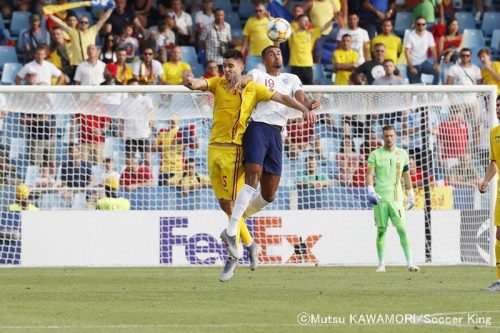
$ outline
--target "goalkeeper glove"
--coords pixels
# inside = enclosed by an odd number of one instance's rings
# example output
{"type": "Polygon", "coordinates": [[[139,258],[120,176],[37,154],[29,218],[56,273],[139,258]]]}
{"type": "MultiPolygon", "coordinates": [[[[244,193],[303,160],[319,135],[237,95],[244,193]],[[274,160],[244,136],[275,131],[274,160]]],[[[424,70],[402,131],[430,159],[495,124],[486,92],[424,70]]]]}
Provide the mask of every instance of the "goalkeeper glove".
{"type": "Polygon", "coordinates": [[[407,203],[407,210],[411,210],[414,205],[414,193],[413,189],[411,189],[407,191],[408,200],[407,203]]]}
{"type": "Polygon", "coordinates": [[[372,205],[376,205],[379,203],[380,197],[375,191],[373,186],[368,186],[367,189],[367,196],[368,200],[372,205]]]}

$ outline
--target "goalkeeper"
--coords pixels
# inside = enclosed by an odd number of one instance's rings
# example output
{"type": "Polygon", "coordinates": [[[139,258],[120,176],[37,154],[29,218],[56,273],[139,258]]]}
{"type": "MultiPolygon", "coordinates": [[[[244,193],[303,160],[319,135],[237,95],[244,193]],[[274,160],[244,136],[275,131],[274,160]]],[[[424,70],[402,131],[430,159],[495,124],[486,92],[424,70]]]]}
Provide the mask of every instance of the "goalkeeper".
{"type": "Polygon", "coordinates": [[[401,180],[402,175],[404,179],[404,183],[408,196],[408,204],[407,209],[412,209],[414,202],[414,198],[409,171],[409,160],[407,152],[395,146],[396,138],[396,132],[393,126],[389,125],[383,127],[383,134],[384,146],[375,150],[369,155],[368,162],[368,171],[366,180],[368,200],[374,205],[374,211],[375,223],[377,227],[377,237],[376,242],[379,264],[376,270],[378,272],[385,272],[384,249],[385,251],[385,237],[389,218],[397,230],[407,263],[408,270],[411,272],[417,272],[419,268],[412,263],[410,249],[405,226],[405,214],[403,202],[403,194],[401,180]],[[374,175],[376,181],[376,185],[374,189],[374,175]]]}
{"type": "MultiPolygon", "coordinates": [[[[490,137],[490,160],[484,179],[479,185],[479,190],[482,194],[485,192],[489,182],[495,175],[497,172],[497,159],[500,159],[500,142],[497,137],[500,137],[500,126],[496,126],[491,130],[490,137]]],[[[497,189],[496,202],[495,207],[494,220],[496,228],[496,237],[495,250],[496,262],[497,280],[491,284],[488,288],[484,289],[486,291],[500,291],[500,193],[500,177],[499,179],[497,189]]],[[[496,103],[496,111],[497,117],[500,121],[500,96],[497,96],[496,103]]]]}

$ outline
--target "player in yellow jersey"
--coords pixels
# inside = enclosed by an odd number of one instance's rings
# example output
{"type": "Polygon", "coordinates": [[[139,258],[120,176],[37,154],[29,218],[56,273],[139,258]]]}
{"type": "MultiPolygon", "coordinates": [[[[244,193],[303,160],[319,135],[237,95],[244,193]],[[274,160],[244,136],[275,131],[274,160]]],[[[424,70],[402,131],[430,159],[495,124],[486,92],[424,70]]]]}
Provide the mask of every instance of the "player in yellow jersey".
{"type": "MultiPolygon", "coordinates": [[[[495,175],[497,172],[497,162],[500,161],[500,126],[496,126],[491,130],[490,139],[490,161],[483,180],[479,185],[479,190],[482,194],[485,192],[489,182],[495,175]]],[[[497,186],[496,206],[495,207],[494,220],[496,228],[496,235],[495,252],[496,262],[497,280],[491,284],[488,288],[484,289],[486,291],[495,291],[500,292],[500,179],[497,186]]],[[[496,111],[497,117],[500,121],[500,96],[497,96],[496,103],[496,111]]]]}
{"type": "MultiPolygon", "coordinates": [[[[232,77],[242,74],[243,68],[243,54],[237,50],[229,50],[224,54],[223,65],[224,77],[194,79],[193,77],[187,77],[184,81],[184,85],[190,89],[208,91],[214,95],[214,104],[213,121],[208,150],[208,163],[209,173],[214,192],[219,202],[221,208],[229,218],[232,214],[235,197],[244,184],[244,171],[242,163],[243,152],[242,147],[242,138],[247,126],[250,115],[258,102],[272,100],[302,111],[306,116],[310,113],[309,109],[292,98],[270,90],[263,85],[250,81],[243,89],[230,90],[232,77]]],[[[241,239],[247,250],[249,257],[251,270],[255,269],[257,262],[257,248],[247,228],[243,217],[239,225],[239,230],[237,234],[241,239]]],[[[225,282],[231,278],[239,260],[229,255],[219,280],[225,282]]]]}

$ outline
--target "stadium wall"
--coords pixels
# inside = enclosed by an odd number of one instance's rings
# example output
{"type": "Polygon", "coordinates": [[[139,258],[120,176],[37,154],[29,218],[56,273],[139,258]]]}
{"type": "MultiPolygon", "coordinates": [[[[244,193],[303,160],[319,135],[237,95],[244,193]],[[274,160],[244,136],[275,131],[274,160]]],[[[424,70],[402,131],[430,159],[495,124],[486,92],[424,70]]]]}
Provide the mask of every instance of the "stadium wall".
{"type": "MultiPolygon", "coordinates": [[[[37,266],[162,266],[221,265],[226,252],[218,235],[227,223],[227,217],[219,211],[200,211],[182,212],[176,211],[108,212],[82,211],[78,213],[61,211],[22,212],[21,247],[20,265],[28,267],[37,266]]],[[[375,247],[375,228],[371,211],[268,211],[248,220],[250,230],[262,249],[260,262],[270,264],[371,265],[377,262],[375,247]]],[[[432,218],[434,222],[432,230],[433,241],[440,244],[433,251],[433,264],[461,264],[460,236],[460,211],[434,211],[432,218]]],[[[415,261],[420,264],[425,261],[425,243],[423,211],[410,211],[407,215],[409,236],[415,261]]],[[[395,229],[390,228],[386,242],[386,263],[404,265],[405,261],[395,229]]],[[[485,251],[485,261],[489,261],[489,254],[485,251]]],[[[486,231],[490,223],[485,221],[486,231]]]]}

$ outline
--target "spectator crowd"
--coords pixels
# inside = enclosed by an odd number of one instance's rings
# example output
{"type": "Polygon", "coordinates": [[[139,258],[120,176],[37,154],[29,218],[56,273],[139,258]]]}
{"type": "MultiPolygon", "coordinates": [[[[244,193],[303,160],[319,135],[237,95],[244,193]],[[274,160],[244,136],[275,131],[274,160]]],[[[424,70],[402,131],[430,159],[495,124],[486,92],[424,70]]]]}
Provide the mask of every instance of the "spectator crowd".
{"type": "MultiPolygon", "coordinates": [[[[282,70],[297,74],[304,84],[367,85],[439,84],[464,85],[493,84],[500,88],[499,45],[494,45],[494,33],[483,31],[490,44],[477,42],[461,25],[460,13],[465,11],[466,2],[430,0],[417,1],[357,0],[252,1],[252,3],[206,0],[136,1],[116,0],[101,8],[79,7],[44,15],[43,6],[52,4],[65,5],[68,0],[46,1],[14,0],[2,2],[1,12],[5,25],[0,27],[0,45],[15,47],[21,66],[12,83],[18,85],[180,85],[186,76],[211,77],[222,75],[222,53],[229,48],[240,48],[246,57],[245,71],[261,66],[260,51],[273,42],[267,38],[266,27],[276,7],[288,9],[291,16],[292,35],[282,48],[286,63],[282,70]],[[9,19],[12,25],[15,12],[30,12],[29,25],[16,36],[9,33],[9,19]],[[401,32],[399,16],[412,12],[401,32]]],[[[77,139],[67,145],[68,157],[63,163],[58,162],[56,116],[48,114],[21,114],[19,122],[24,128],[29,164],[37,167],[37,180],[30,185],[34,188],[65,188],[65,199],[72,201],[82,188],[107,186],[115,192],[120,187],[128,192],[144,186],[178,186],[184,194],[211,186],[205,176],[197,172],[202,166],[186,152],[199,150],[199,139],[195,124],[175,119],[160,125],[154,117],[155,105],[147,95],[130,94],[119,101],[124,107],[122,119],[110,118],[105,105],[118,103],[102,100],[96,108],[98,115],[76,114],[70,119],[73,129],[69,136],[77,139]],[[105,155],[105,143],[111,139],[122,140],[125,156],[123,165],[105,155]],[[146,109],[144,119],[135,119],[127,114],[139,108],[146,109]],[[99,177],[95,177],[96,168],[102,168],[99,177]],[[119,185],[108,177],[119,179],[119,185]]],[[[288,163],[300,163],[303,173],[296,174],[296,186],[305,189],[338,186],[364,186],[364,170],[369,152],[380,145],[377,129],[389,122],[397,125],[413,158],[415,168],[422,168],[421,113],[416,109],[378,117],[358,116],[336,118],[324,114],[316,126],[304,124],[299,120],[290,120],[285,145],[288,163]],[[325,143],[336,134],[340,146],[333,149],[325,143]],[[316,171],[331,164],[331,170],[316,171]]],[[[477,179],[476,175],[467,176],[460,173],[460,166],[480,162],[459,157],[480,148],[482,119],[478,104],[472,100],[460,110],[453,110],[447,116],[428,114],[429,135],[434,139],[436,165],[434,177],[458,184],[477,179]]],[[[475,0],[470,14],[476,27],[482,27],[498,3],[491,0],[475,0]]],[[[96,204],[97,200],[88,191],[83,194],[86,203],[96,204]]],[[[4,172],[4,184],[9,176],[16,172],[4,172]]],[[[500,29],[500,15],[497,19],[496,29],[500,29]]],[[[9,171],[9,161],[1,168],[9,171]]],[[[37,100],[41,106],[50,102],[37,100]]]]}

